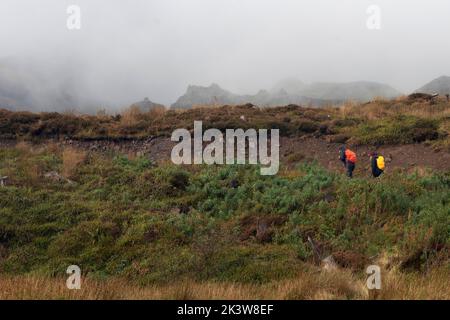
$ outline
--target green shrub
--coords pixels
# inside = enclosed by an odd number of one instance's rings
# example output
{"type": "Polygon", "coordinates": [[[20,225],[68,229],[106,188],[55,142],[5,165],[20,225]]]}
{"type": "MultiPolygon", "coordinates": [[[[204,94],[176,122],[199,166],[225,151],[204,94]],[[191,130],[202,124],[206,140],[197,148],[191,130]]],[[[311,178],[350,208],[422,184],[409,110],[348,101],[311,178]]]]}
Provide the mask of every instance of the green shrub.
{"type": "Polygon", "coordinates": [[[388,250],[406,254],[425,248],[430,252],[450,244],[450,224],[449,175],[429,172],[425,175],[393,173],[376,180],[361,178],[349,179],[342,175],[331,173],[315,163],[300,164],[292,176],[261,176],[257,166],[201,166],[191,171],[172,165],[153,166],[146,158],[131,159],[106,155],[93,155],[77,169],[76,184],[39,180],[31,182],[24,169],[31,163],[47,169],[58,167],[61,156],[44,152],[23,156],[22,150],[0,150],[0,170],[7,170],[17,183],[0,189],[0,244],[2,251],[0,270],[13,273],[38,272],[63,275],[68,265],[77,264],[85,271],[97,276],[122,275],[143,283],[167,282],[186,277],[199,280],[224,280],[255,283],[291,277],[306,263],[311,262],[313,256],[308,237],[320,244],[324,254],[347,252],[367,259],[388,250]],[[267,216],[280,222],[266,225],[272,236],[259,242],[256,234],[260,223],[267,223],[267,216]],[[246,217],[251,217],[249,226],[243,223],[246,217]]]}
{"type": "Polygon", "coordinates": [[[361,144],[383,145],[384,144],[402,144],[422,142],[428,140],[434,140],[438,138],[438,121],[431,119],[424,119],[411,116],[399,116],[392,119],[379,120],[359,125],[353,133],[353,140],[361,144]]]}

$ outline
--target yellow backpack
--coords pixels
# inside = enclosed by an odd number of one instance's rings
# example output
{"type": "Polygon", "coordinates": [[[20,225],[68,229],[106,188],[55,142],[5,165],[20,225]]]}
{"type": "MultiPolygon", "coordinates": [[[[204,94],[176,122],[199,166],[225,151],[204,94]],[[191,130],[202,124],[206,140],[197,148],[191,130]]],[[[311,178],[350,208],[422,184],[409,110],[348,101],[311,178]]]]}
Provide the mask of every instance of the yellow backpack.
{"type": "Polygon", "coordinates": [[[385,168],[385,161],[383,156],[378,156],[377,159],[377,165],[380,170],[384,170],[385,168]]]}

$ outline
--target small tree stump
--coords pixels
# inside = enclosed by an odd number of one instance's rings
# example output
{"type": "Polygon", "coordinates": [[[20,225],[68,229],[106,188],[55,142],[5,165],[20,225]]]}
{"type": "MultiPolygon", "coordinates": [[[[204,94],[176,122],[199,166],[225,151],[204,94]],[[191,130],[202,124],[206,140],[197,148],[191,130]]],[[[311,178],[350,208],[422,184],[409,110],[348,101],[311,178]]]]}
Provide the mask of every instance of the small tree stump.
{"type": "Polygon", "coordinates": [[[380,289],[368,289],[368,299],[371,300],[379,300],[380,298],[380,289]]]}
{"type": "Polygon", "coordinates": [[[313,239],[312,239],[309,235],[307,239],[311,246],[314,256],[314,261],[316,265],[320,265],[321,263],[321,253],[318,247],[313,239]]]}
{"type": "Polygon", "coordinates": [[[2,177],[0,177],[0,186],[3,187],[6,185],[6,180],[9,178],[6,176],[2,177]]]}

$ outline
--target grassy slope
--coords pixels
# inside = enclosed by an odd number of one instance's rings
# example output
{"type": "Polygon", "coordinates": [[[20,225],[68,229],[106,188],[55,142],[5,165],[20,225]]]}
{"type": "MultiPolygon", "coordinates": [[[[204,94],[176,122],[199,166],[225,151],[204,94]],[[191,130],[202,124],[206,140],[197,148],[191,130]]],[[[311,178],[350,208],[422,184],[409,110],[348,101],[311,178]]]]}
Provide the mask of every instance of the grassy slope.
{"type": "MultiPolygon", "coordinates": [[[[354,179],[350,181],[340,175],[326,171],[317,165],[301,163],[296,170],[284,170],[276,177],[261,177],[255,167],[237,166],[180,168],[169,164],[156,166],[144,158],[129,159],[117,154],[79,153],[75,150],[60,150],[51,143],[37,149],[20,143],[17,147],[0,150],[0,175],[10,176],[10,186],[0,189],[0,271],[4,274],[35,274],[39,280],[41,276],[64,276],[68,265],[77,263],[88,276],[96,279],[125,278],[136,284],[169,286],[186,281],[201,283],[216,281],[255,285],[316,274],[314,256],[306,238],[310,236],[319,244],[323,256],[333,254],[339,264],[357,279],[351,286],[365,277],[364,268],[371,263],[381,263],[382,257],[387,257],[386,268],[398,270],[400,279],[412,272],[427,272],[444,267],[437,278],[448,272],[448,256],[450,241],[450,207],[449,202],[450,178],[448,174],[430,172],[405,176],[401,171],[387,175],[378,180],[354,179]],[[53,170],[64,173],[73,183],[42,178],[43,174],[53,170]],[[231,188],[233,180],[238,182],[238,188],[231,188]]],[[[191,118],[201,117],[217,125],[223,122],[224,127],[264,125],[270,118],[275,128],[284,122],[283,134],[303,134],[323,131],[320,127],[326,124],[329,136],[346,135],[352,140],[361,139],[358,143],[371,143],[374,133],[384,143],[401,143],[415,141],[415,128],[420,126],[420,140],[430,140],[439,147],[445,146],[448,127],[448,105],[444,104],[407,107],[405,103],[377,102],[377,104],[320,110],[289,108],[257,111],[254,119],[242,122],[236,119],[246,108],[217,109],[205,115],[204,109],[161,115],[158,133],[178,124],[173,117],[191,124],[191,118]],[[220,121],[213,119],[226,111],[229,115],[220,121]],[[367,130],[367,126],[378,126],[379,130],[367,130]]],[[[9,114],[0,124],[3,131],[30,138],[33,134],[20,126],[12,131],[6,128],[12,124],[23,123],[27,126],[42,125],[21,120],[23,115],[9,114]]],[[[322,294],[335,292],[332,297],[355,298],[364,296],[357,289],[336,293],[336,282],[322,294]]],[[[121,120],[106,119],[107,133],[112,136],[126,126],[121,120]]],[[[73,129],[74,134],[86,135],[91,129],[87,126],[73,129]]],[[[149,129],[155,124],[150,120],[145,122],[149,129]]]]}
{"type": "Polygon", "coordinates": [[[312,134],[316,136],[324,136],[331,141],[342,142],[347,141],[353,144],[398,144],[428,142],[441,149],[450,150],[450,105],[445,99],[433,102],[419,101],[412,101],[405,98],[390,101],[378,100],[362,105],[349,103],[339,108],[305,108],[294,106],[261,109],[247,106],[227,106],[215,108],[206,107],[188,110],[173,110],[167,111],[158,109],[143,113],[134,107],[123,111],[122,114],[111,116],[104,114],[95,116],[49,113],[36,114],[25,112],[12,112],[0,109],[0,139],[19,139],[32,140],[50,138],[63,138],[84,140],[107,139],[144,139],[151,136],[169,136],[177,128],[193,129],[194,120],[202,120],[204,129],[212,127],[220,129],[233,128],[279,128],[282,136],[300,136],[312,134]]]}
{"type": "Polygon", "coordinates": [[[155,167],[145,158],[128,159],[120,156],[90,154],[72,170],[70,177],[75,183],[59,182],[41,178],[35,171],[62,170],[67,164],[63,154],[47,149],[32,152],[22,146],[18,149],[1,150],[0,155],[0,173],[10,175],[12,185],[0,189],[0,267],[3,273],[18,274],[33,273],[41,275],[63,276],[68,264],[78,264],[84,272],[96,277],[124,277],[141,284],[170,283],[183,280],[258,283],[293,278],[304,272],[313,272],[313,255],[306,239],[309,234],[319,243],[324,255],[333,253],[341,265],[361,275],[367,265],[387,254],[393,265],[402,263],[411,270],[422,272],[446,263],[450,236],[449,175],[434,174],[403,176],[397,173],[378,180],[356,179],[349,181],[345,177],[328,172],[315,165],[301,164],[296,170],[284,172],[281,176],[261,177],[256,168],[243,166],[179,168],[169,164],[155,167]],[[238,180],[239,188],[231,188],[231,180],[238,180]]]}

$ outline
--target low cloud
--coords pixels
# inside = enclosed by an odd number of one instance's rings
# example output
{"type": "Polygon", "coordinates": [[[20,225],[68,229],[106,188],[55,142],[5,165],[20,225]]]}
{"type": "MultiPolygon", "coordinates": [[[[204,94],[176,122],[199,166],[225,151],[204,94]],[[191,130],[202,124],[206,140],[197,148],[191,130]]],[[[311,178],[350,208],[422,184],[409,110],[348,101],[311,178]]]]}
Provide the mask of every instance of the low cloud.
{"type": "Polygon", "coordinates": [[[206,85],[216,83],[238,94],[254,94],[260,89],[269,89],[282,78],[295,77],[307,82],[322,81],[335,81],[340,82],[364,80],[386,83],[404,92],[408,92],[441,75],[450,73],[450,45],[446,40],[450,24],[448,17],[450,3],[445,1],[400,0],[396,1],[380,0],[376,2],[381,9],[381,30],[367,30],[367,9],[373,2],[364,0],[280,0],[191,0],[187,1],[167,0],[135,0],[126,2],[106,0],[41,0],[3,0],[0,4],[0,75],[1,93],[9,89],[20,95],[25,103],[32,103],[39,108],[100,107],[120,108],[147,97],[156,102],[170,105],[184,92],[189,84],[206,85]],[[66,27],[67,7],[74,4],[81,8],[82,30],[69,31],[66,27]]]}

